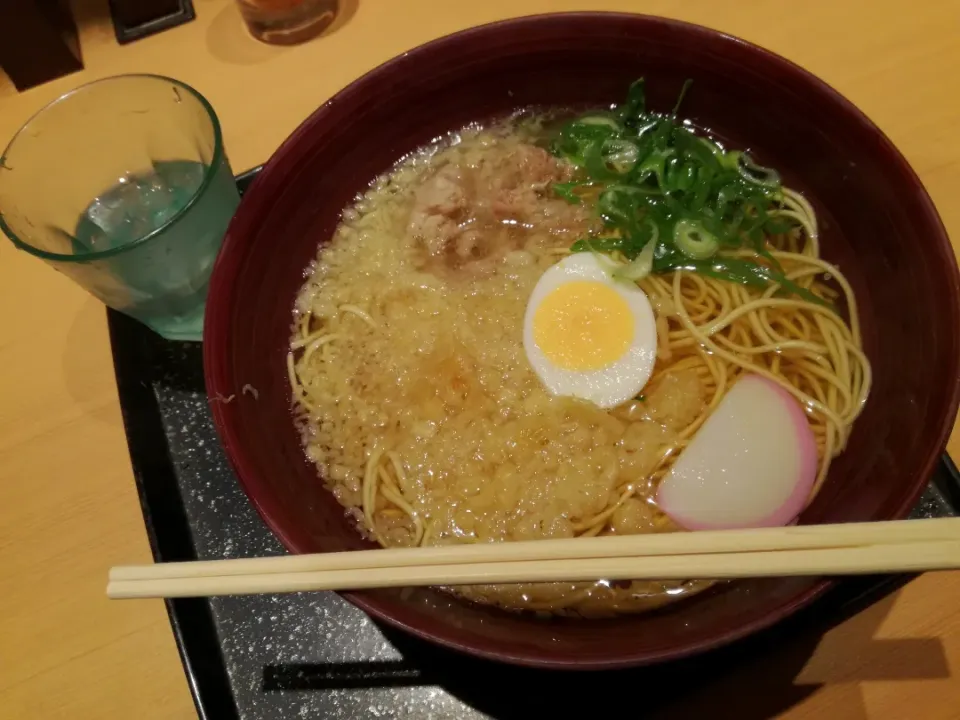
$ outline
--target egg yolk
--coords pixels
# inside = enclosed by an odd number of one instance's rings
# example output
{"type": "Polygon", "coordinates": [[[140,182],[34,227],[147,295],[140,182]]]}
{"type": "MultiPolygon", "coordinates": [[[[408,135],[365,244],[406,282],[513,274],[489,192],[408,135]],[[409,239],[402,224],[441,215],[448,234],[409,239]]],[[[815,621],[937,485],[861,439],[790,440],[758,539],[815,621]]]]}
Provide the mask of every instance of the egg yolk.
{"type": "Polygon", "coordinates": [[[634,340],[634,323],[629,304],[616,290],[599,281],[574,281],[565,283],[548,294],[536,309],[533,319],[533,339],[550,362],[562,369],[576,371],[595,370],[608,366],[622,357],[634,340]]]}

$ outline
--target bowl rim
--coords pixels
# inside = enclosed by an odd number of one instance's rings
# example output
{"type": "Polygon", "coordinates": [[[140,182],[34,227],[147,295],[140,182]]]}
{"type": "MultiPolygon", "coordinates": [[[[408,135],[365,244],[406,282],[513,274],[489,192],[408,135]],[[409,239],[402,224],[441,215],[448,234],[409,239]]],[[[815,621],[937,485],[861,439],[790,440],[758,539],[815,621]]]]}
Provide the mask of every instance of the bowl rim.
{"type": "MultiPolygon", "coordinates": [[[[366,91],[364,86],[371,80],[394,71],[408,63],[470,38],[507,29],[518,29],[558,20],[621,20],[626,24],[657,26],[701,38],[718,40],[753,54],[763,67],[775,67],[810,87],[854,121],[879,143],[878,154],[882,154],[916,185],[924,219],[932,231],[928,251],[946,264],[952,296],[946,306],[955,326],[960,325],[960,270],[943,221],[917,173],[885,133],[860,109],[821,78],[779,54],[731,34],[691,22],[640,13],[595,11],[533,13],[470,27],[433,39],[400,53],[353,80],[314,111],[285,139],[264,165],[245,197],[255,194],[293,156],[300,141],[331,107],[366,91]]],[[[735,642],[781,621],[820,598],[837,583],[835,579],[819,578],[809,587],[769,613],[703,640],[693,641],[654,652],[622,653],[613,658],[555,659],[477,647],[446,637],[442,631],[425,630],[395,617],[365,591],[345,591],[338,594],[368,614],[393,627],[440,646],[480,658],[521,666],[559,670],[607,670],[642,666],[695,655],[735,642]]],[[[216,356],[227,340],[229,319],[226,302],[207,303],[204,336],[204,368],[211,411],[229,461],[249,499],[266,525],[289,551],[299,553],[307,551],[291,539],[254,492],[256,484],[234,426],[225,420],[227,411],[217,399],[218,379],[221,373],[216,356]]],[[[228,231],[212,272],[208,294],[214,297],[229,294],[233,263],[229,256],[240,240],[228,231]]],[[[905,518],[916,504],[941,455],[939,451],[927,458],[915,476],[921,478],[891,515],[891,519],[905,518]]],[[[935,437],[935,447],[945,448],[960,401],[960,355],[954,360],[955,376],[949,388],[948,415],[935,437]]],[[[242,225],[255,218],[251,202],[242,202],[231,224],[242,225]]]]}

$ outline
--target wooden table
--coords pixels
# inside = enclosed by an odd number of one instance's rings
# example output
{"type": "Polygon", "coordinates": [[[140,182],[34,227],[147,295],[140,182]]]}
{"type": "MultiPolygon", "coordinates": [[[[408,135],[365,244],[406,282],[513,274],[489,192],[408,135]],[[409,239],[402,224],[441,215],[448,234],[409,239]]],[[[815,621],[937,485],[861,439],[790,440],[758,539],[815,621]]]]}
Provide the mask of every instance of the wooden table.
{"type": "MultiPolygon", "coordinates": [[[[106,569],[114,563],[148,561],[149,555],[119,412],[103,308],[61,276],[0,241],[0,715],[6,718],[189,718],[195,713],[161,602],[110,603],[104,596],[106,569]]],[[[116,44],[103,6],[78,4],[85,71],[18,95],[0,81],[0,140],[5,140],[41,105],[80,82],[120,72],[157,72],[184,80],[206,95],[219,113],[233,167],[240,170],[260,163],[309,112],[360,74],[392,56],[436,36],[498,18],[549,10],[632,9],[699,22],[767,46],[813,71],[849,97],[883,128],[919,172],[954,237],[960,238],[960,48],[960,2],[932,0],[905,5],[897,0],[809,0],[799,3],[752,0],[617,0],[489,0],[482,2],[415,0],[344,0],[345,17],[332,34],[297,48],[273,48],[246,37],[233,4],[227,0],[195,0],[198,21],[122,48],[116,44]]],[[[794,678],[789,702],[778,707],[786,718],[960,719],[960,572],[923,576],[895,595],[828,633],[794,678]]],[[[754,694],[765,684],[762,659],[721,688],[708,691],[678,717],[693,717],[693,706],[714,708],[704,716],[725,717],[741,694],[754,694]]],[[[949,449],[960,457],[960,433],[955,431],[949,449]]]]}

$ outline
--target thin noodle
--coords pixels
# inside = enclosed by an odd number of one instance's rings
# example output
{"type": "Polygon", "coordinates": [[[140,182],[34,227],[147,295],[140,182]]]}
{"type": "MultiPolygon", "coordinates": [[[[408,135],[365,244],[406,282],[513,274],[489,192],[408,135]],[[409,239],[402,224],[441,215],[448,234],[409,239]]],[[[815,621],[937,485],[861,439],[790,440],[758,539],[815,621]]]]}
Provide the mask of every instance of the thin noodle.
{"type": "MultiPolygon", "coordinates": [[[[777,383],[798,400],[808,416],[818,450],[817,474],[808,504],[824,483],[832,460],[844,447],[871,388],[871,367],[862,349],[857,304],[850,284],[839,269],[819,257],[816,215],[805,197],[786,188],[779,208],[771,213],[795,221],[800,229],[771,239],[770,255],[791,281],[829,302],[840,298],[849,317],[843,318],[832,305],[781,292],[779,286],[748,287],[685,271],[644,277],[639,283],[656,310],[657,362],[643,394],[652,393],[681,376],[694,378],[703,394],[693,413],[667,434],[639,469],[625,472],[616,455],[602,455],[591,472],[610,480],[609,491],[580,515],[556,513],[542,518],[537,528],[562,519],[569,535],[583,537],[620,532],[618,523],[632,512],[653,513],[645,532],[676,529],[653,504],[656,488],[676,458],[742,374],[752,372],[777,383]]],[[[359,449],[339,448],[352,475],[331,483],[342,502],[361,518],[363,529],[384,546],[403,544],[418,546],[485,540],[472,530],[451,537],[447,514],[457,510],[443,495],[431,505],[426,500],[443,485],[408,446],[398,445],[390,417],[373,406],[357,405],[374,435],[348,438],[359,449]]],[[[349,302],[318,304],[296,316],[286,364],[291,389],[306,426],[316,432],[325,417],[318,408],[333,408],[344,398],[351,398],[382,369],[376,354],[346,377],[330,372],[346,353],[359,353],[391,329],[392,302],[382,302],[385,293],[436,288],[436,280],[424,275],[422,280],[386,292],[371,304],[380,323],[363,306],[349,302]],[[345,320],[352,315],[363,323],[345,320]]],[[[624,612],[648,606],[652,599],[708,586],[699,582],[668,585],[571,583],[508,591],[485,586],[463,591],[469,597],[500,603],[506,591],[510,605],[536,611],[562,612],[592,604],[624,612]]],[[[556,429],[602,451],[624,447],[630,428],[648,421],[644,395],[607,413],[572,401],[566,409],[568,422],[556,429]]],[[[490,407],[481,403],[468,404],[465,398],[483,396],[486,386],[463,365],[446,364],[441,376],[423,378],[425,403],[464,404],[442,421],[449,430],[462,433],[489,420],[490,407]]],[[[525,475],[523,467],[498,486],[494,460],[487,479],[466,478],[461,500],[469,515],[471,506],[465,498],[484,497],[483,502],[494,503],[525,475]]],[[[527,246],[527,253],[547,264],[570,252],[569,247],[527,246]]],[[[511,418],[514,438],[534,437],[543,429],[528,417],[511,418]]],[[[769,260],[745,249],[732,254],[765,263],[769,260]]],[[[437,430],[430,420],[418,428],[425,439],[437,430]]],[[[499,392],[514,393],[517,389],[493,378],[499,392]]],[[[365,206],[358,202],[355,212],[362,227],[365,206]]],[[[316,302],[311,294],[301,299],[300,307],[316,302]]]]}
{"type": "Polygon", "coordinates": [[[354,305],[344,304],[339,307],[339,310],[344,313],[352,314],[361,319],[371,327],[375,329],[377,328],[377,324],[366,311],[354,305]]]}

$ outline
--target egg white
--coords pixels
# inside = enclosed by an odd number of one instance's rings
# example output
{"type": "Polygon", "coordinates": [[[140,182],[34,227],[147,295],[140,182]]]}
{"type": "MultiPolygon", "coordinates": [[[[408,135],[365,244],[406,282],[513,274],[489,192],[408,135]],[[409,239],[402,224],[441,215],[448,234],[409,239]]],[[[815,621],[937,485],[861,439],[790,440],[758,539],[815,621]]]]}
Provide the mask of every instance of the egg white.
{"type": "Polygon", "coordinates": [[[585,252],[570,255],[545,271],[531,293],[525,313],[523,342],[527,357],[536,374],[550,392],[556,395],[573,396],[590,401],[603,408],[614,407],[637,395],[650,378],[656,358],[657,338],[654,313],[646,294],[634,283],[614,280],[593,253],[585,252]],[[634,334],[630,345],[620,358],[607,366],[596,370],[577,371],[557,367],[545,354],[535,342],[533,319],[537,309],[548,295],[562,285],[572,281],[597,281],[616,291],[627,302],[633,321],[634,334]]]}

